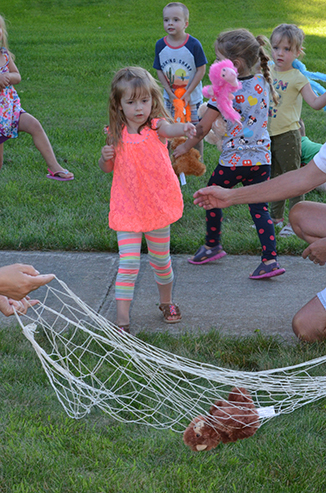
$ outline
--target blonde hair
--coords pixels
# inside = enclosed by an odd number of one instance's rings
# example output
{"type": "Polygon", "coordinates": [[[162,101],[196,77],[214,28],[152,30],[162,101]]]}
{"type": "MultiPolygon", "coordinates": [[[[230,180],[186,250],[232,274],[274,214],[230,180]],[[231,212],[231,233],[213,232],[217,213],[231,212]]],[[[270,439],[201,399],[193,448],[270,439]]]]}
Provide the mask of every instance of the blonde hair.
{"type": "Polygon", "coordinates": [[[164,14],[164,10],[168,7],[177,7],[182,9],[184,16],[185,20],[188,21],[189,21],[189,11],[187,7],[182,3],[178,2],[170,2],[170,3],[166,5],[163,9],[163,16],[164,14]]]}
{"type": "Polygon", "coordinates": [[[305,36],[303,30],[294,24],[287,24],[283,23],[276,27],[271,34],[270,39],[271,44],[275,43],[275,38],[278,38],[278,40],[287,39],[291,47],[291,50],[295,50],[298,51],[302,50],[305,36]]]}
{"type": "Polygon", "coordinates": [[[270,58],[263,48],[265,46],[269,45],[268,39],[260,35],[256,37],[249,31],[245,29],[236,29],[238,30],[227,31],[220,34],[215,43],[215,49],[219,51],[223,57],[227,58],[234,62],[235,60],[242,61],[246,64],[250,71],[257,63],[259,61],[262,72],[265,79],[269,84],[270,90],[274,103],[277,104],[278,100],[278,96],[273,86],[269,67],[268,63],[270,58]]]}
{"type": "Polygon", "coordinates": [[[115,75],[112,81],[109,102],[109,132],[107,138],[107,144],[117,146],[121,141],[122,132],[123,128],[127,123],[125,116],[121,107],[121,100],[127,88],[131,88],[131,100],[143,95],[152,97],[152,103],[151,112],[146,122],[138,128],[138,134],[146,126],[151,128],[151,119],[163,117],[169,121],[172,121],[171,116],[165,109],[161,90],[158,84],[148,71],[140,67],[126,67],[118,71],[115,75]]]}
{"type": "Polygon", "coordinates": [[[7,50],[13,60],[14,60],[14,56],[9,50],[8,39],[8,35],[5,22],[5,18],[1,15],[0,16],[0,27],[2,30],[2,38],[0,41],[0,48],[3,47],[7,50]]]}

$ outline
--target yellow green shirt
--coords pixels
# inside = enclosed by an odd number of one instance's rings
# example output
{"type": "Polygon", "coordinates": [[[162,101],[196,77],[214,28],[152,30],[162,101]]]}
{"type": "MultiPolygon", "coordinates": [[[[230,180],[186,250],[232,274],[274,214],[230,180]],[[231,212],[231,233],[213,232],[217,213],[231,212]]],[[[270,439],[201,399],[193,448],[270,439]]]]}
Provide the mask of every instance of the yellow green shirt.
{"type": "Polygon", "coordinates": [[[276,106],[270,96],[270,100],[268,124],[268,129],[270,136],[274,136],[285,133],[292,130],[296,130],[300,128],[299,121],[301,115],[302,103],[301,89],[309,82],[306,76],[305,76],[297,69],[293,69],[283,72],[279,72],[275,70],[274,66],[271,66],[271,74],[274,88],[279,96],[279,101],[276,106]]]}

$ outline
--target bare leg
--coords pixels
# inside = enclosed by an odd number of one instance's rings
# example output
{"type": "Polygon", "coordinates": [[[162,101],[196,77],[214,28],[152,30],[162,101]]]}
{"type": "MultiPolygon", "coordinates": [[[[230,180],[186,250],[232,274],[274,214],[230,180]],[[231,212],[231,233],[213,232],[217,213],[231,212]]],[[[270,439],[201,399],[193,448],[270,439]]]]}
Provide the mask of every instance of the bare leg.
{"type": "Polygon", "coordinates": [[[124,326],[129,325],[130,321],[129,314],[130,310],[131,300],[116,300],[117,308],[117,325],[120,327],[124,326]]]}
{"type": "Polygon", "coordinates": [[[172,290],[173,282],[169,282],[171,283],[163,285],[157,283],[158,289],[159,291],[160,303],[164,303],[168,304],[172,303],[172,290]]]}
{"type": "MultiPolygon", "coordinates": [[[[39,121],[31,115],[27,113],[22,113],[20,117],[18,129],[19,132],[24,132],[28,133],[32,136],[34,143],[36,147],[40,152],[45,160],[49,169],[53,172],[60,172],[65,171],[58,162],[55,156],[50,142],[39,121]]],[[[67,174],[63,174],[62,177],[68,178],[74,175],[72,172],[67,174]]]]}
{"type": "Polygon", "coordinates": [[[289,216],[289,220],[293,229],[298,236],[310,244],[322,238],[326,238],[326,204],[324,203],[306,201],[304,202],[300,202],[291,209],[289,216]]]}
{"type": "Polygon", "coordinates": [[[4,143],[0,144],[0,171],[3,165],[3,144],[4,143]]]}
{"type": "Polygon", "coordinates": [[[316,296],[306,304],[297,312],[292,321],[292,327],[294,332],[298,338],[308,342],[312,342],[321,341],[326,339],[326,311],[322,304],[317,296],[316,296]]]}

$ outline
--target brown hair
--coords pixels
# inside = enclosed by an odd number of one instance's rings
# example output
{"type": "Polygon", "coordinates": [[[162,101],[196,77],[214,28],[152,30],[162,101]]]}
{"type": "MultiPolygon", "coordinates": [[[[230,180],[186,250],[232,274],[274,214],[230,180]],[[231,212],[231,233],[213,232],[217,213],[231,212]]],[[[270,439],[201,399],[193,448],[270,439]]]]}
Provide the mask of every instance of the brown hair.
{"type": "Polygon", "coordinates": [[[282,40],[283,38],[287,38],[291,46],[291,50],[296,49],[294,50],[299,51],[303,48],[303,44],[305,36],[303,31],[299,27],[294,24],[287,24],[283,23],[276,27],[271,34],[270,39],[271,44],[275,43],[275,38],[278,38],[278,40],[282,40]]]}
{"type": "Polygon", "coordinates": [[[182,9],[184,16],[186,21],[189,21],[189,11],[187,7],[182,3],[178,2],[170,2],[170,3],[166,5],[163,9],[163,16],[164,14],[164,10],[168,7],[178,7],[182,9]]]}
{"type": "Polygon", "coordinates": [[[233,62],[237,60],[243,61],[247,66],[251,70],[259,61],[262,72],[265,79],[269,84],[270,90],[274,103],[277,104],[278,96],[273,86],[268,62],[270,58],[263,48],[266,45],[270,45],[266,37],[260,35],[256,37],[249,31],[245,29],[238,29],[236,30],[223,32],[218,37],[215,43],[215,47],[224,57],[229,59],[233,62]]]}
{"type": "Polygon", "coordinates": [[[131,90],[131,99],[137,98],[141,95],[151,96],[152,100],[152,105],[151,112],[147,121],[138,128],[138,134],[146,126],[151,127],[151,119],[163,117],[172,122],[171,116],[164,107],[163,97],[159,86],[151,74],[141,67],[126,67],[118,71],[113,78],[111,85],[111,91],[109,101],[109,132],[107,138],[107,144],[116,146],[120,143],[123,129],[127,122],[124,114],[121,108],[121,100],[128,86],[131,90]]]}

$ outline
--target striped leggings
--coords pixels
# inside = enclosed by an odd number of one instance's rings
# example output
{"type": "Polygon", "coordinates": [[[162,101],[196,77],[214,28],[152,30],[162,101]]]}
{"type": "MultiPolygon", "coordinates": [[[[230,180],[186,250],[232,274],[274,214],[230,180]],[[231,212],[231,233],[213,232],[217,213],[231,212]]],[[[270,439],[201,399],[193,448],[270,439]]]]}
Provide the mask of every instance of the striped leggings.
{"type": "MultiPolygon", "coordinates": [[[[120,259],[118,272],[115,287],[115,294],[116,300],[133,300],[134,288],[140,266],[140,256],[142,237],[143,233],[125,232],[117,232],[120,259]]],[[[144,233],[147,244],[149,260],[150,264],[154,271],[154,276],[157,283],[164,285],[173,282],[173,273],[170,255],[170,226],[167,227],[149,232],[144,233]]]]}

